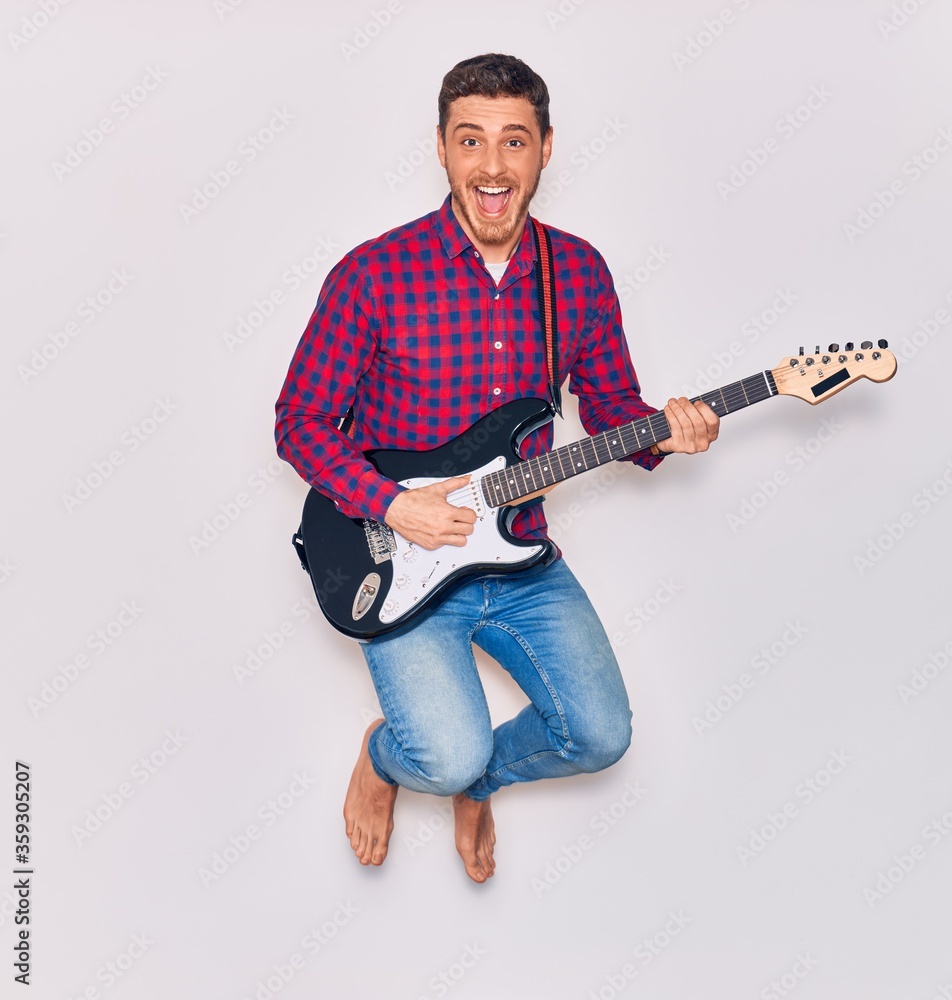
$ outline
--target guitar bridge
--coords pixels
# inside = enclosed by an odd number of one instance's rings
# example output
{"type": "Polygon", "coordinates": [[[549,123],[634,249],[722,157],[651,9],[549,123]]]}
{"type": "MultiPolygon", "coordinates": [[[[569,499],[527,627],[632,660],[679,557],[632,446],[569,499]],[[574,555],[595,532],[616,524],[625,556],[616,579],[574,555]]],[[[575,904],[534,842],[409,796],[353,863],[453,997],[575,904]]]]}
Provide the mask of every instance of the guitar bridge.
{"type": "Polygon", "coordinates": [[[396,545],[393,532],[387,525],[368,519],[364,519],[363,525],[370,554],[376,565],[390,560],[396,551],[396,545]]]}

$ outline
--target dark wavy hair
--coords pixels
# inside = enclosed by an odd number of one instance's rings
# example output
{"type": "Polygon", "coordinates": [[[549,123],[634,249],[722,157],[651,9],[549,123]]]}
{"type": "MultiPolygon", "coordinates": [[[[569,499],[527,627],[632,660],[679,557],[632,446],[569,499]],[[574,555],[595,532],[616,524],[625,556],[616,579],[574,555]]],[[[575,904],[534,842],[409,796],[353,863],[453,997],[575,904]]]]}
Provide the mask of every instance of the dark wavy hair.
{"type": "Polygon", "coordinates": [[[546,136],[550,127],[549,108],[549,93],[545,83],[527,64],[513,56],[489,53],[461,61],[444,76],[438,100],[440,134],[444,137],[451,103],[460,97],[477,96],[492,98],[501,97],[525,97],[533,106],[542,136],[546,136]]]}

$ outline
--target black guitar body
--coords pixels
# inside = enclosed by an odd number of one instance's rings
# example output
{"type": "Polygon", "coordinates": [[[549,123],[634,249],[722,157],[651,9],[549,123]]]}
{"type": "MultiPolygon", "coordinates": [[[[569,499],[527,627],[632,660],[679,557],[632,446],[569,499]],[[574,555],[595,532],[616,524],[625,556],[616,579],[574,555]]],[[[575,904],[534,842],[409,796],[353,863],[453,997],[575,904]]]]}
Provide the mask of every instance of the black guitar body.
{"type": "Polygon", "coordinates": [[[299,534],[294,540],[305,569],[309,572],[321,610],[332,625],[346,635],[363,641],[411,627],[462,583],[478,574],[502,575],[550,564],[558,554],[552,542],[516,539],[509,527],[518,507],[488,505],[478,480],[492,462],[492,472],[522,462],[518,448],[527,434],[551,420],[553,414],[544,399],[513,400],[488,414],[454,440],[429,451],[370,450],[364,455],[383,476],[412,487],[474,472],[468,488],[472,495],[455,504],[474,508],[479,519],[465,547],[446,546],[431,552],[418,547],[379,523],[343,515],[331,500],[312,487],[306,499],[299,534]]]}

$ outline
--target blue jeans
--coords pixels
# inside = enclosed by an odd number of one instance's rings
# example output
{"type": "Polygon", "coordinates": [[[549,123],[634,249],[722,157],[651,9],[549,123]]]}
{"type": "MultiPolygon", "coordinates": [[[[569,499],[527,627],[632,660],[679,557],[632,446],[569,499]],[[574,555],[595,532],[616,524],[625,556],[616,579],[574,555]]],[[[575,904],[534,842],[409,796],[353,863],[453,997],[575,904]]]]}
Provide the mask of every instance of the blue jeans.
{"type": "Polygon", "coordinates": [[[362,646],[386,721],[370,736],[369,753],[376,773],[385,781],[417,791],[446,796],[462,792],[476,800],[484,800],[501,787],[512,783],[600,770],[619,760],[631,743],[631,715],[624,683],[607,636],[586,594],[561,558],[542,571],[472,579],[452,594],[435,612],[404,634],[380,637],[362,646]],[[530,701],[513,719],[493,729],[471,644],[475,643],[505,667],[530,701]]]}

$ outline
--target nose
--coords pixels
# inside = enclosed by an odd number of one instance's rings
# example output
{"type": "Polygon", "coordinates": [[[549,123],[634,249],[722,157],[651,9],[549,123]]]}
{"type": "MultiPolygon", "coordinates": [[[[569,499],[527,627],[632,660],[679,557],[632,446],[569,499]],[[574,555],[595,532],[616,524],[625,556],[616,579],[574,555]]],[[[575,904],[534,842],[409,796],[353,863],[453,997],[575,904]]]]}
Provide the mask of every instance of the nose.
{"type": "Polygon", "coordinates": [[[494,178],[500,176],[505,173],[505,166],[502,154],[498,147],[493,144],[488,144],[485,148],[485,153],[482,159],[482,170],[489,176],[494,178]]]}

